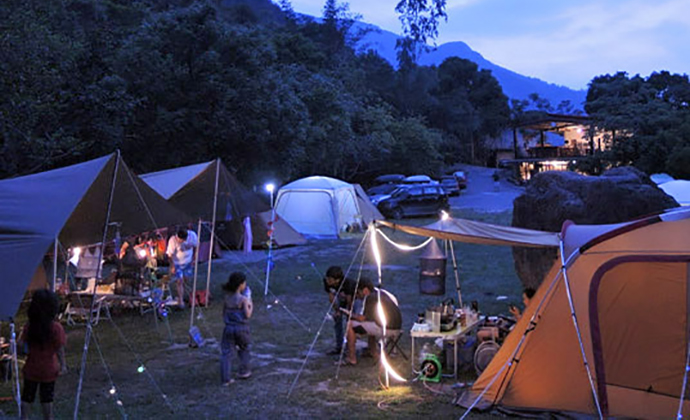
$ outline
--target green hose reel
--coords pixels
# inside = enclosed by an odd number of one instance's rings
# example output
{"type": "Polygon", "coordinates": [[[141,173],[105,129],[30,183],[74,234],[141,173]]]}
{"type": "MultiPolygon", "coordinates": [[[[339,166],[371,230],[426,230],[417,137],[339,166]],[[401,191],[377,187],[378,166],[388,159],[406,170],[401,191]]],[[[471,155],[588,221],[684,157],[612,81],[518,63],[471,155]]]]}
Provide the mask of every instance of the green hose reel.
{"type": "Polygon", "coordinates": [[[425,355],[421,365],[421,371],[420,378],[422,381],[433,382],[437,383],[441,381],[442,370],[442,366],[441,361],[437,355],[432,354],[425,355]]]}

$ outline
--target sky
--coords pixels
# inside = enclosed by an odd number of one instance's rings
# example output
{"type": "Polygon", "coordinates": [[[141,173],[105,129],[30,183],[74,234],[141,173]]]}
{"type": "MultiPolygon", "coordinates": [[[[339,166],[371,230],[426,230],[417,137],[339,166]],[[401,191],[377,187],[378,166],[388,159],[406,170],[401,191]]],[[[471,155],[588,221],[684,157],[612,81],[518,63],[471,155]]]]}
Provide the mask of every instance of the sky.
{"type": "MultiPolygon", "coordinates": [[[[684,74],[690,72],[690,0],[447,0],[448,21],[440,27],[437,44],[454,41],[463,41],[491,62],[524,75],[576,89],[585,89],[594,76],[624,71],[631,75],[639,74],[646,77],[652,72],[663,70],[684,74]]],[[[394,10],[398,0],[349,0],[350,10],[362,15],[362,20],[395,33],[400,33],[400,23],[394,10]]],[[[297,12],[320,16],[325,0],[292,0],[293,7],[297,12]]]]}

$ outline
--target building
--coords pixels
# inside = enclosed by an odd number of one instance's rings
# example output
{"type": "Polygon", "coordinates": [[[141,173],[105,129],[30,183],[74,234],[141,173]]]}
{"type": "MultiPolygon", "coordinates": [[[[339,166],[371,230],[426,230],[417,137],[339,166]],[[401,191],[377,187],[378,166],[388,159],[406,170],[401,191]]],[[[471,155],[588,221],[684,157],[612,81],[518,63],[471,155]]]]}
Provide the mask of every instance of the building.
{"type": "Polygon", "coordinates": [[[489,140],[488,145],[494,152],[495,162],[499,167],[512,168],[515,172],[515,176],[521,181],[527,181],[536,173],[552,170],[567,170],[569,165],[598,151],[609,149],[608,137],[594,127],[591,119],[587,116],[565,115],[541,113],[533,118],[516,125],[511,129],[504,131],[499,138],[489,140]]]}

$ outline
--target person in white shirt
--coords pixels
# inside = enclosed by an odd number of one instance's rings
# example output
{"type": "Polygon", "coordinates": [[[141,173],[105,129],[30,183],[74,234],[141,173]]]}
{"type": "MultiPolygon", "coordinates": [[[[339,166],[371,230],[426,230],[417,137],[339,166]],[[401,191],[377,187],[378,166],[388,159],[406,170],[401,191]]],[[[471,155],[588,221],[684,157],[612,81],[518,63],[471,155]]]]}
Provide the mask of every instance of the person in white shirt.
{"type": "Polygon", "coordinates": [[[194,252],[198,245],[198,238],[195,232],[184,228],[180,228],[175,235],[170,238],[168,244],[166,254],[171,260],[173,269],[170,286],[171,290],[176,283],[178,303],[181,308],[185,307],[184,297],[185,279],[193,276],[193,268],[194,252]]]}

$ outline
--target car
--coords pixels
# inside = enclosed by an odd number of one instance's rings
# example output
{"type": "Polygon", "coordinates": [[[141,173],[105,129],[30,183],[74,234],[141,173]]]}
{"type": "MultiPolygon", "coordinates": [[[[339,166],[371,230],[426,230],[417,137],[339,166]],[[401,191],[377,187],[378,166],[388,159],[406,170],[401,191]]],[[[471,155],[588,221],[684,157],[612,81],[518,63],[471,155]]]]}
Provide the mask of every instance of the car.
{"type": "Polygon", "coordinates": [[[396,219],[412,216],[417,216],[436,215],[441,211],[448,211],[450,209],[446,192],[442,186],[437,184],[419,184],[417,185],[405,185],[401,186],[392,193],[390,197],[381,200],[377,206],[379,210],[384,216],[396,219]]]}
{"type": "Polygon", "coordinates": [[[402,180],[402,184],[438,184],[438,181],[433,180],[433,179],[426,175],[412,175],[414,176],[409,176],[405,178],[402,180]]]}
{"type": "Polygon", "coordinates": [[[456,179],[458,184],[458,186],[461,190],[467,188],[467,173],[463,171],[457,171],[452,174],[456,179]]]}
{"type": "Polygon", "coordinates": [[[383,184],[398,184],[402,182],[402,181],[405,177],[405,175],[399,174],[384,174],[386,175],[381,175],[377,177],[374,179],[374,183],[378,185],[383,184]]]}
{"type": "Polygon", "coordinates": [[[457,180],[454,176],[443,176],[440,180],[440,184],[446,191],[449,196],[458,196],[460,193],[460,189],[459,184],[457,180]]]}
{"type": "Polygon", "coordinates": [[[399,188],[399,185],[395,184],[382,184],[373,187],[367,190],[367,194],[374,205],[377,205],[381,200],[389,197],[395,190],[399,188]]]}

